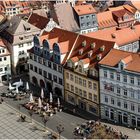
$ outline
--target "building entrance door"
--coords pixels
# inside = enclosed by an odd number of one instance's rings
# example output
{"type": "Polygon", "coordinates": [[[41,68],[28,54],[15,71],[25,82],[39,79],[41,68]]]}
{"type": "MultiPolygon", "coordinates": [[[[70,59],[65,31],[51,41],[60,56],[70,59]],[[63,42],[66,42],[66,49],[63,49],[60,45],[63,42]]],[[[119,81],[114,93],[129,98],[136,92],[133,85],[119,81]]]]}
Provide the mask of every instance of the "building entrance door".
{"type": "Polygon", "coordinates": [[[122,113],[120,111],[118,114],[118,121],[121,125],[122,123],[122,113]]]}
{"type": "Polygon", "coordinates": [[[84,110],[86,110],[86,103],[79,100],[79,107],[84,110]]]}

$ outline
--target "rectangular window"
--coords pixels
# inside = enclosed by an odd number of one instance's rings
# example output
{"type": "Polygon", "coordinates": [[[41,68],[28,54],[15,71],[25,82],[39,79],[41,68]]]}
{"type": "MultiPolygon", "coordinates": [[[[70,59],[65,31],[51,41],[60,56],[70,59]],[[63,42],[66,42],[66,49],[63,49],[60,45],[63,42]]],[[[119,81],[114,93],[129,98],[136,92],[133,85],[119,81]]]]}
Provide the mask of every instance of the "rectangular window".
{"type": "Polygon", "coordinates": [[[57,71],[57,66],[54,62],[53,65],[53,69],[57,71]]]}
{"type": "Polygon", "coordinates": [[[55,75],[53,75],[53,81],[57,83],[57,76],[55,75]]]}
{"type": "Polygon", "coordinates": [[[134,84],[134,77],[130,77],[130,83],[133,84],[134,84]]]}
{"type": "Polygon", "coordinates": [[[48,67],[51,68],[52,66],[51,67],[51,63],[52,62],[48,61],[48,67]]]}
{"type": "Polygon", "coordinates": [[[117,73],[117,81],[120,81],[120,75],[121,74],[117,73]]]}
{"type": "Polygon", "coordinates": [[[79,88],[75,87],[75,91],[78,95],[78,89],[79,88]]]}
{"type": "Polygon", "coordinates": [[[62,79],[60,77],[59,79],[59,84],[62,85],[63,85],[62,79]]]}
{"type": "Polygon", "coordinates": [[[124,102],[124,108],[127,109],[128,108],[127,103],[128,102],[124,102]]]}
{"type": "Polygon", "coordinates": [[[48,79],[51,80],[52,80],[52,74],[50,73],[48,73],[48,79]]]}
{"type": "Polygon", "coordinates": [[[83,94],[84,98],[87,98],[87,92],[85,91],[83,91],[83,94]]]}
{"type": "Polygon", "coordinates": [[[115,99],[111,98],[111,104],[114,105],[114,100],[115,99]]]}
{"type": "Polygon", "coordinates": [[[79,94],[82,98],[82,91],[83,90],[79,89],[79,94]]]}
{"type": "Polygon", "coordinates": [[[111,86],[110,89],[110,91],[114,92],[114,86],[111,86]]]}
{"type": "Polygon", "coordinates": [[[78,83],[78,78],[79,77],[75,76],[75,83],[79,84],[78,83]]]}
{"type": "Polygon", "coordinates": [[[89,93],[89,99],[92,100],[92,93],[89,93]]]}
{"type": "Polygon", "coordinates": [[[92,89],[92,82],[88,81],[88,88],[91,89],[92,89]]]}
{"type": "Polygon", "coordinates": [[[66,72],[66,79],[69,79],[69,74],[70,73],[66,72]]]}
{"type": "Polygon", "coordinates": [[[93,83],[93,89],[96,90],[97,90],[97,84],[95,83],[93,83]]]}
{"type": "Polygon", "coordinates": [[[107,71],[104,71],[104,77],[108,78],[107,77],[107,71]]]}
{"type": "Polygon", "coordinates": [[[79,78],[79,85],[83,86],[82,85],[82,80],[83,79],[79,78]]]}
{"type": "Polygon", "coordinates": [[[83,79],[83,86],[86,87],[86,80],[83,79]]]}
{"type": "Polygon", "coordinates": [[[60,66],[58,66],[58,70],[61,74],[62,72],[62,67],[60,66]]]}
{"type": "Polygon", "coordinates": [[[135,107],[133,103],[131,103],[131,110],[134,111],[135,111],[135,107]]]}
{"type": "Polygon", "coordinates": [[[33,66],[34,65],[30,64],[30,70],[33,70],[33,66]]]}
{"type": "Polygon", "coordinates": [[[0,68],[0,72],[4,71],[3,70],[3,68],[0,68]]]}
{"type": "Polygon", "coordinates": [[[7,67],[5,67],[5,71],[7,71],[7,67]]]}
{"type": "Polygon", "coordinates": [[[125,89],[123,89],[124,93],[124,96],[127,96],[127,90],[125,89]]]}
{"type": "Polygon", "coordinates": [[[117,101],[117,106],[120,107],[121,107],[121,102],[119,101],[117,101]]]}
{"type": "Polygon", "coordinates": [[[71,91],[74,92],[74,87],[75,86],[71,85],[71,91]]]}
{"type": "Polygon", "coordinates": [[[97,95],[94,94],[94,101],[97,102],[97,95]]]}
{"type": "Polygon", "coordinates": [[[114,79],[114,73],[112,72],[110,72],[110,79],[114,79]]]}
{"type": "Polygon", "coordinates": [[[0,58],[0,61],[2,61],[2,58],[0,58]]]}
{"type": "Polygon", "coordinates": [[[93,113],[97,113],[97,109],[94,107],[90,105],[89,106],[89,111],[93,113]]]}
{"type": "Polygon", "coordinates": [[[72,74],[70,74],[70,80],[73,81],[74,79],[72,74]]]}
{"type": "Polygon", "coordinates": [[[127,75],[124,75],[123,78],[123,82],[127,82],[127,75]]]}
{"type": "Polygon", "coordinates": [[[43,74],[46,79],[47,77],[47,72],[46,71],[42,72],[45,74],[43,74]]]}
{"type": "Polygon", "coordinates": [[[134,96],[134,91],[132,90],[130,90],[130,94],[131,98],[133,98],[134,100],[135,96],[134,98],[135,94],[134,96]]]}
{"type": "Polygon", "coordinates": [[[120,94],[120,89],[121,88],[117,87],[117,93],[120,94]]]}
{"type": "Polygon", "coordinates": [[[39,74],[42,75],[42,71],[39,67],[39,74]]]}
{"type": "Polygon", "coordinates": [[[34,70],[37,74],[37,67],[35,65],[34,70]]]}
{"type": "Polygon", "coordinates": [[[108,103],[108,98],[109,97],[105,96],[105,102],[108,103]]]}

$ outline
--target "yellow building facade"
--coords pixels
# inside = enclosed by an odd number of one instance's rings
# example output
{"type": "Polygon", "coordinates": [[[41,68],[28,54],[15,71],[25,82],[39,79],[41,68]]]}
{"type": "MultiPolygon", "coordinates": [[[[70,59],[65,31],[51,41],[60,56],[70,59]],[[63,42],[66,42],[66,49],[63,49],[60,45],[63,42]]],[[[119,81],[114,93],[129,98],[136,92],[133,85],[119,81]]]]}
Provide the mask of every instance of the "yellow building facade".
{"type": "Polygon", "coordinates": [[[80,71],[74,70],[72,70],[68,68],[65,68],[64,71],[64,81],[65,79],[64,86],[64,91],[65,101],[71,104],[76,105],[80,108],[93,114],[97,116],[99,116],[99,87],[98,81],[91,78],[87,77],[87,75],[79,72],[80,71]]]}

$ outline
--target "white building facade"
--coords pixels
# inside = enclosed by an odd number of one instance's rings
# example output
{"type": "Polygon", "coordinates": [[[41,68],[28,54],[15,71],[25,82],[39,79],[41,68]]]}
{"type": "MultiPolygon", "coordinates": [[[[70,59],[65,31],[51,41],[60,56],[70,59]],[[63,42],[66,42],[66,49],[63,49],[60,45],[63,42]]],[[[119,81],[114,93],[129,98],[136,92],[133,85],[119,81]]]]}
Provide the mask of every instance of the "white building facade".
{"type": "Polygon", "coordinates": [[[30,82],[41,87],[45,89],[47,93],[51,92],[58,97],[62,98],[64,96],[63,75],[63,68],[60,61],[61,57],[60,55],[59,48],[58,44],[53,43],[53,50],[50,50],[50,48],[49,44],[47,40],[43,41],[43,46],[41,46],[39,42],[38,37],[35,36],[34,39],[34,46],[32,49],[32,51],[29,51],[30,56],[29,59],[29,66],[30,66],[29,70],[30,82]],[[53,58],[53,62],[52,60],[51,58],[53,58]]]}
{"type": "MultiPolygon", "coordinates": [[[[101,63],[99,70],[100,76],[100,98],[101,108],[100,106],[101,114],[101,118],[104,119],[128,126],[140,129],[140,74],[139,72],[135,72],[128,70],[125,69],[131,62],[130,58],[127,58],[128,63],[124,63],[126,62],[122,60],[115,66],[108,66],[101,63]]],[[[112,60],[113,62],[113,57],[112,60]]]]}
{"type": "MultiPolygon", "coordinates": [[[[9,80],[9,79],[11,75],[11,67],[10,54],[6,47],[7,46],[2,46],[0,43],[0,86],[1,86],[3,82],[9,80]]],[[[0,41],[1,43],[1,39],[0,41]]]]}

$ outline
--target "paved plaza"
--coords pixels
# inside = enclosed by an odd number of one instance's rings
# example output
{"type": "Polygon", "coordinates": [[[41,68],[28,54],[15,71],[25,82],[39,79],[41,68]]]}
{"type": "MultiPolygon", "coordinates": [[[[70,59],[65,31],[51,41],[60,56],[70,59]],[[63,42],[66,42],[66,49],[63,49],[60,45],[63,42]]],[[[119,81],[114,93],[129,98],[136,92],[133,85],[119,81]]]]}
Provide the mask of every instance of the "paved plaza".
{"type": "MultiPolygon", "coordinates": [[[[18,118],[17,115],[14,114],[17,112],[8,107],[3,104],[0,104],[0,120],[1,118],[0,125],[0,138],[4,139],[5,138],[23,138],[27,139],[27,137],[30,138],[35,139],[40,139],[44,138],[44,134],[42,130],[44,128],[42,128],[39,130],[33,131],[31,130],[32,126],[27,122],[17,122],[18,118]]],[[[59,124],[61,124],[63,125],[65,129],[63,133],[61,135],[65,137],[66,138],[74,138],[72,132],[77,125],[78,124],[80,124],[86,121],[86,119],[83,119],[79,117],[77,117],[71,114],[64,112],[58,112],[57,114],[49,118],[49,120],[47,123],[47,127],[56,132],[57,132],[56,126],[59,124]]],[[[120,131],[129,136],[130,139],[136,139],[140,138],[140,131],[136,130],[132,130],[132,129],[121,126],[118,126],[113,124],[105,123],[108,125],[120,131]]],[[[5,97],[5,102],[9,104],[9,106],[13,106],[12,107],[17,109],[17,104],[22,103],[28,102],[29,99],[27,98],[26,100],[18,101],[13,101],[13,99],[6,99],[5,97]]],[[[33,119],[43,125],[42,119],[38,114],[34,114],[33,117],[33,119]]],[[[22,107],[20,110],[23,114],[29,115],[28,110],[22,107]]],[[[4,87],[0,87],[0,93],[7,92],[7,87],[5,86],[6,87],[2,86],[4,87]]],[[[81,111],[82,116],[83,115],[83,111],[81,111]]],[[[37,127],[40,127],[38,124],[37,127]]],[[[80,109],[79,112],[77,113],[80,113],[80,109]]],[[[87,114],[86,112],[85,115],[87,114]]]]}
{"type": "Polygon", "coordinates": [[[26,120],[29,120],[28,122],[23,122],[19,121],[19,119],[18,112],[17,112],[9,107],[4,103],[2,104],[0,104],[0,139],[42,139],[46,137],[47,139],[47,133],[43,132],[44,128],[38,125],[37,126],[37,130],[33,129],[33,126],[35,126],[35,124],[28,123],[31,121],[29,119],[26,120]]]}

